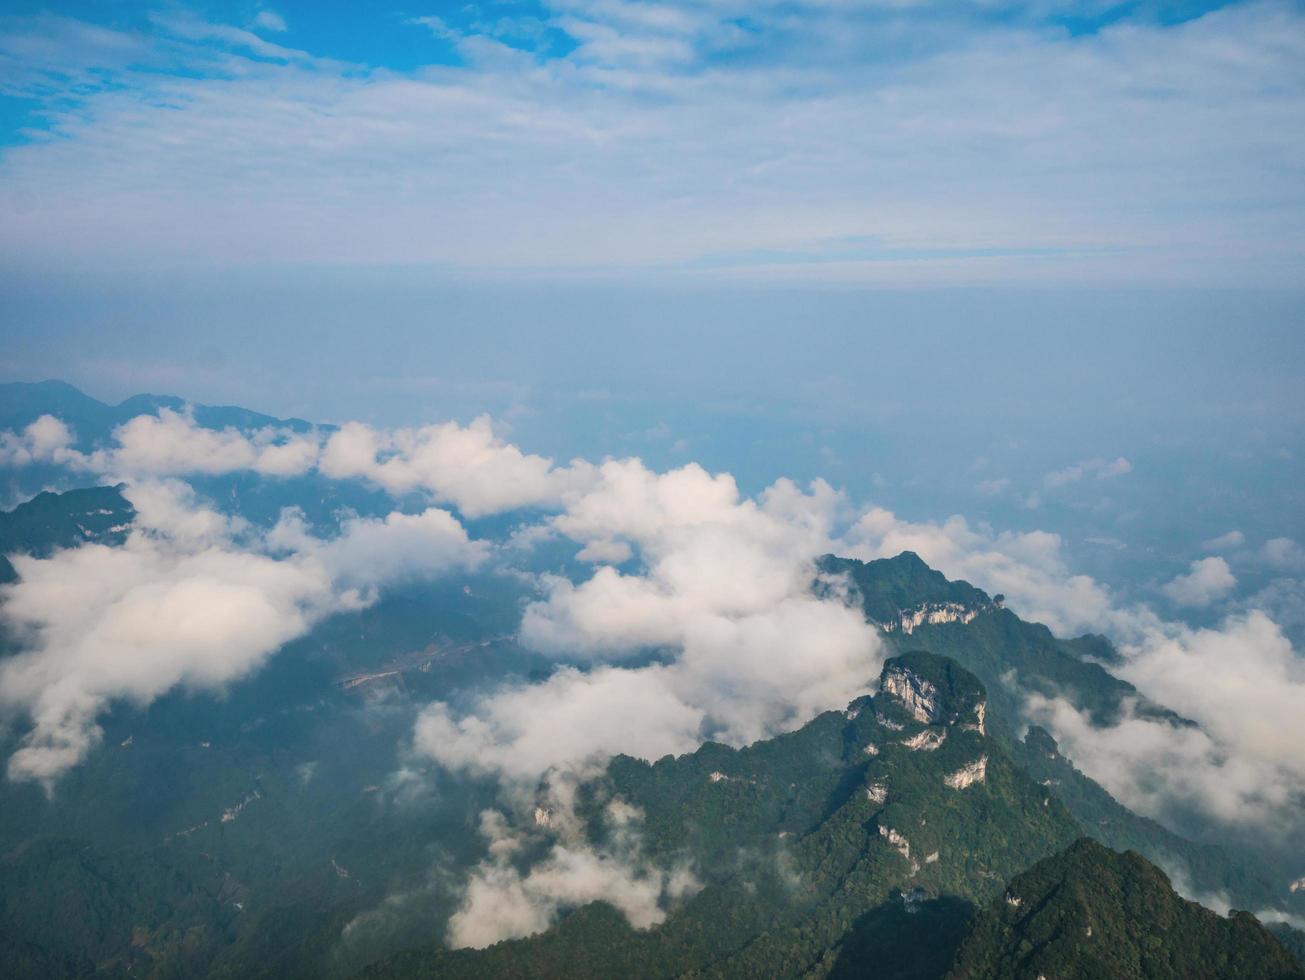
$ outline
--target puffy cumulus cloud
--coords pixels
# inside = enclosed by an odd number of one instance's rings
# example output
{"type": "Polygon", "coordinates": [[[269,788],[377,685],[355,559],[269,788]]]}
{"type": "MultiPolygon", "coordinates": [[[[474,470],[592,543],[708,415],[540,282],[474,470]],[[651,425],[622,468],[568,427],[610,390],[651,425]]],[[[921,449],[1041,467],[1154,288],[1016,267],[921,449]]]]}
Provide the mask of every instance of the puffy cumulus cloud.
{"type": "Polygon", "coordinates": [[[820,711],[842,706],[868,689],[883,659],[878,635],[856,608],[836,596],[813,596],[814,557],[830,549],[832,525],[843,504],[838,494],[821,482],[806,492],[782,480],[755,499],[742,498],[731,476],[710,474],[695,464],[659,475],[632,459],[602,464],[592,489],[568,495],[566,510],[551,521],[551,528],[589,549],[598,541],[605,550],[622,546],[640,557],[639,572],[626,574],[606,564],[578,584],[561,578],[544,581],[545,597],[526,608],[521,627],[521,642],[544,653],[598,664],[588,671],[561,668],[545,683],[488,693],[461,718],[439,703],[425,711],[416,729],[416,749],[447,766],[500,774],[528,784],[550,769],[581,770],[620,752],[648,758],[691,750],[708,737],[740,745],[798,726],[820,711]],[[645,655],[638,666],[619,665],[633,655],[645,655]],[[658,652],[657,662],[646,663],[649,650],[658,652]]]}
{"type": "Polygon", "coordinates": [[[233,428],[214,429],[198,426],[191,413],[162,408],[156,414],[141,414],[114,430],[115,447],[90,454],[82,463],[86,468],[124,478],[197,474],[214,474],[248,470],[271,476],[291,476],[305,474],[315,465],[319,448],[319,436],[266,427],[245,433],[233,428]]]}
{"type": "Polygon", "coordinates": [[[73,435],[60,420],[45,415],[20,432],[0,432],[0,465],[25,465],[35,462],[53,462],[123,480],[249,471],[272,477],[291,477],[317,470],[331,479],[362,478],[396,495],[418,491],[474,517],[525,507],[559,508],[565,495],[581,490],[593,481],[597,468],[579,459],[561,468],[545,457],[525,453],[496,435],[490,418],[482,415],[466,426],[451,422],[417,428],[379,429],[349,421],[327,437],[317,431],[302,433],[270,426],[244,432],[232,427],[217,429],[199,426],[191,412],[161,408],[157,414],[140,414],[113,430],[112,445],[85,454],[71,448],[73,435]]]}
{"type": "Polygon", "coordinates": [[[266,540],[237,518],[227,518],[197,503],[184,483],[149,483],[125,489],[138,515],[123,546],[89,544],[41,558],[12,556],[19,580],[0,591],[0,614],[22,644],[23,651],[0,664],[0,707],[29,718],[32,726],[8,764],[9,778],[42,780],[49,788],[62,773],[85,757],[102,735],[96,718],[115,700],[144,705],[177,686],[213,690],[249,674],[278,648],[330,613],[360,607],[377,587],[397,574],[432,573],[479,562],[484,555],[447,513],[348,522],[337,540],[317,542],[286,522],[266,540]]]}
{"type": "Polygon", "coordinates": [[[1115,609],[1108,591],[1090,576],[1071,574],[1061,554],[1062,541],[1058,535],[1044,531],[996,533],[984,524],[974,528],[959,514],[941,523],[904,521],[886,509],[876,507],[863,514],[846,535],[847,553],[863,559],[891,557],[904,551],[914,551],[927,563],[952,578],[964,579],[990,592],[1006,594],[1009,603],[1025,619],[1042,622],[1061,635],[1088,630],[1098,631],[1121,622],[1121,614],[1115,609]]]}
{"type": "Polygon", "coordinates": [[[552,581],[548,601],[527,608],[521,632],[527,644],[546,652],[609,657],[651,646],[680,645],[704,617],[740,620],[777,609],[784,601],[804,596],[811,581],[813,558],[832,547],[833,524],[843,501],[824,481],[817,481],[806,495],[788,480],[778,481],[757,500],[743,500],[729,474],[711,475],[695,463],[658,475],[636,460],[604,462],[592,490],[568,498],[566,510],[550,523],[556,531],[585,545],[581,553],[597,562],[637,548],[644,568],[639,575],[624,575],[609,566],[600,567],[593,577],[577,586],[565,580],[552,581]]]}
{"type": "Polygon", "coordinates": [[[1179,605],[1195,607],[1206,606],[1227,595],[1235,588],[1237,581],[1225,559],[1217,555],[1191,562],[1189,573],[1177,577],[1162,587],[1162,592],[1171,600],[1179,605]]]}
{"type": "Polygon", "coordinates": [[[1140,640],[1120,646],[1125,661],[1115,670],[1148,697],[1195,721],[1200,727],[1177,726],[1127,710],[1117,726],[1098,727],[1066,701],[1033,697],[1029,707],[1030,716],[1056,734],[1067,756],[1129,806],[1153,817],[1191,811],[1231,823],[1253,823],[1269,829],[1289,826],[1305,790],[1305,678],[1305,663],[1269,616],[1255,611],[1227,619],[1219,629],[1196,629],[1153,621],[1140,640]]]}
{"type": "Polygon", "coordinates": [[[1266,760],[1294,774],[1296,783],[1305,787],[1305,689],[1305,664],[1276,623],[1260,611],[1227,619],[1219,629],[1190,629],[1175,626],[1153,631],[1140,643],[1122,645],[1125,662],[1118,671],[1148,696],[1199,722],[1206,731],[1241,755],[1266,760]]]}
{"type": "Polygon", "coordinates": [[[39,417],[19,432],[8,430],[0,432],[0,466],[23,466],[39,463],[69,464],[75,462],[79,455],[71,448],[74,442],[74,434],[64,422],[48,414],[39,417]]]}
{"type": "Polygon", "coordinates": [[[333,478],[363,477],[396,494],[422,490],[457,507],[463,513],[472,517],[529,506],[557,506],[565,492],[585,483],[594,468],[578,460],[569,467],[555,467],[550,459],[525,453],[495,435],[490,418],[482,415],[465,427],[452,422],[416,428],[379,430],[355,421],[344,425],[326,442],[321,461],[321,472],[333,478]]]}
{"type": "Polygon", "coordinates": [[[670,905],[697,890],[698,883],[687,867],[662,869],[645,861],[640,852],[638,828],[642,813],[619,800],[611,800],[603,815],[611,833],[611,844],[597,849],[584,838],[575,820],[544,806],[537,811],[536,824],[546,826],[554,840],[547,856],[524,871],[511,862],[528,841],[528,834],[512,829],[500,812],[491,810],[481,813],[481,832],[487,841],[489,857],[473,870],[464,887],[462,902],[449,921],[448,938],[451,946],[481,948],[503,940],[527,936],[547,930],[561,910],[604,900],[622,912],[633,928],[646,929],[663,923],[670,905]]]}
{"type": "Polygon", "coordinates": [[[490,546],[485,542],[472,540],[454,516],[443,509],[429,508],[418,514],[392,513],[383,518],[352,518],[344,522],[339,537],[326,541],[311,536],[300,512],[286,513],[267,536],[268,543],[302,557],[309,556],[320,561],[334,582],[350,587],[368,588],[376,584],[438,573],[457,567],[475,568],[489,558],[490,546]]]}
{"type": "Polygon", "coordinates": [[[1053,489],[1075,483],[1090,475],[1099,480],[1107,480],[1132,472],[1132,465],[1125,457],[1119,457],[1112,461],[1099,458],[1081,461],[1059,470],[1047,474],[1043,481],[1046,488],[1053,489]]]}
{"type": "Polygon", "coordinates": [[[1048,729],[1056,738],[1064,755],[1124,804],[1138,813],[1171,822],[1193,814],[1235,824],[1266,826],[1280,820],[1293,799],[1276,768],[1266,762],[1233,756],[1203,729],[1176,725],[1137,713],[1130,705],[1116,725],[1095,727],[1088,714],[1062,698],[1049,699],[1033,694],[1025,704],[1029,719],[1048,729]]]}
{"type": "Polygon", "coordinates": [[[270,476],[292,476],[306,473],[316,465],[321,442],[318,435],[267,426],[246,433],[234,428],[212,429],[197,424],[191,412],[160,408],[157,414],[138,415],[113,430],[113,445],[86,454],[73,448],[74,435],[65,422],[46,414],[19,431],[0,431],[0,465],[20,466],[35,463],[52,463],[121,479],[213,474],[247,470],[270,476]]]}
{"type": "Polygon", "coordinates": [[[502,776],[521,785],[533,785],[543,773],[555,768],[584,773],[618,752],[649,759],[692,751],[702,739],[705,710],[676,693],[670,667],[652,666],[637,670],[602,666],[586,673],[570,667],[559,670],[543,683],[505,688],[479,700],[472,712],[456,718],[446,704],[434,703],[420,714],[414,730],[414,749],[449,768],[502,776]]]}

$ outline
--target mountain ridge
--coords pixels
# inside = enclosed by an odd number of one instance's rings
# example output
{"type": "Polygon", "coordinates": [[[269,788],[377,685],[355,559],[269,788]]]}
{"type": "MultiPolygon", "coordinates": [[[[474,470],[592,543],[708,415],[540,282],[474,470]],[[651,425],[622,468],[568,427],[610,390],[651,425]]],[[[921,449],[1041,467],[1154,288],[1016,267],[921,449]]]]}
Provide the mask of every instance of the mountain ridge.
{"type": "Polygon", "coordinates": [[[946,980],[1017,980],[1052,977],[1063,980],[1302,980],[1305,969],[1250,913],[1234,911],[1225,917],[1177,896],[1164,873],[1135,852],[1118,853],[1084,837],[1059,854],[1046,858],[1012,879],[1004,893],[976,916],[946,980]]]}
{"type": "Polygon", "coordinates": [[[49,379],[38,382],[0,382],[0,429],[19,430],[47,413],[56,416],[73,430],[78,448],[88,452],[109,438],[113,429],[139,414],[157,414],[161,408],[179,412],[191,410],[198,425],[218,429],[230,427],[244,430],[269,427],[305,432],[315,429],[332,430],[334,426],[314,424],[300,418],[281,418],[237,406],[214,406],[190,401],[177,396],[140,393],[130,396],[115,404],[105,402],[86,394],[72,384],[57,379],[49,379]]]}

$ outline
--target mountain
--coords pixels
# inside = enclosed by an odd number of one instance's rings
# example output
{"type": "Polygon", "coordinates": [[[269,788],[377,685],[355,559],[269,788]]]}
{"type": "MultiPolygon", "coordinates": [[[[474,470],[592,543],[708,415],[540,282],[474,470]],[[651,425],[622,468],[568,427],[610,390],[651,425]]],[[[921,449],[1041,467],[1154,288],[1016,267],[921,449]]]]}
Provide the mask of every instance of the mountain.
{"type": "Polygon", "coordinates": [[[1284,923],[1270,923],[1265,926],[1301,965],[1305,967],[1305,930],[1298,929],[1284,923]]]}
{"type": "Polygon", "coordinates": [[[134,395],[115,405],[107,404],[87,395],[64,381],[48,380],[34,383],[20,382],[0,384],[0,429],[20,430],[43,414],[53,415],[70,426],[77,438],[77,447],[86,451],[107,440],[115,428],[137,415],[154,414],[164,408],[180,412],[190,407],[199,426],[217,429],[231,427],[244,430],[268,427],[282,428],[303,432],[315,427],[302,419],[283,419],[233,406],[212,406],[190,403],[176,396],[143,394],[134,395]]]}
{"type": "Polygon", "coordinates": [[[74,547],[85,543],[120,544],[135,515],[135,510],[122,494],[122,485],[85,488],[59,493],[43,492],[10,511],[0,513],[0,550],[7,554],[18,552],[43,557],[55,549],[74,547]]]}
{"type": "Polygon", "coordinates": [[[866,617],[890,632],[910,633],[924,622],[969,622],[980,612],[999,607],[1001,603],[967,582],[949,580],[941,573],[931,568],[914,552],[906,551],[894,558],[866,563],[829,554],[821,557],[817,563],[818,572],[828,576],[847,576],[854,586],[866,617]]]}
{"type": "MultiPolygon", "coordinates": [[[[506,640],[519,618],[521,585],[492,575],[394,587],[368,608],[331,617],[248,678],[232,683],[217,697],[177,689],[147,706],[119,703],[102,717],[103,743],[47,797],[39,785],[0,778],[0,976],[7,978],[270,976],[281,978],[343,975],[394,947],[359,941],[340,953],[340,934],[347,924],[397,890],[418,890],[426,884],[433,852],[461,864],[474,860],[475,829],[466,818],[492,803],[491,789],[445,781],[436,795],[394,801],[402,788],[390,784],[417,707],[476,685],[525,678],[540,660],[506,640]]],[[[0,552],[48,555],[52,550],[90,542],[120,544],[135,512],[117,487],[96,487],[41,495],[0,516],[0,552]]],[[[411,914],[375,943],[412,944],[451,911],[440,895],[421,895],[410,903],[411,914]]],[[[26,726],[6,712],[0,725],[0,759],[17,749],[26,726]]],[[[0,661],[15,648],[0,642],[0,661]]]]}
{"type": "Polygon", "coordinates": [[[846,576],[869,621],[890,626],[882,635],[890,647],[923,649],[952,658],[979,677],[990,694],[989,728],[1021,767],[1067,807],[1088,834],[1115,850],[1138,850],[1157,864],[1184,867],[1194,887],[1206,893],[1225,892],[1254,907],[1270,907],[1291,899],[1274,867],[1257,852],[1189,841],[1155,822],[1130,811],[1065,758],[1048,732],[1024,722],[1024,701],[1029,693],[1066,698],[1100,725],[1113,723],[1126,701],[1138,714],[1181,727],[1193,723],[1144,698],[1131,684],[1114,676],[1103,664],[1119,659],[1111,644],[1100,636],[1059,639],[1044,625],[1028,622],[969,583],[949,581],[910,551],[894,557],[866,562],[829,556],[820,559],[821,572],[846,576]]]}
{"type": "MultiPolygon", "coordinates": [[[[492,781],[441,773],[420,777],[437,788],[423,796],[400,779],[416,709],[536,675],[542,662],[512,642],[529,588],[523,581],[490,575],[391,589],[370,608],[333,617],[217,699],[173,691],[145,709],[123,703],[104,715],[103,745],[60,784],[53,804],[35,785],[0,782],[0,973],[8,976],[345,977],[364,967],[370,976],[862,976],[938,980],[951,968],[977,911],[1002,897],[1005,882],[1084,836],[1183,871],[1199,891],[1225,892],[1245,908],[1293,909],[1285,884],[1246,847],[1196,844],[1123,806],[1063,756],[1051,735],[1022,721],[1024,691],[1059,694],[1107,721],[1129,700],[1174,725],[1189,725],[1108,672],[1115,653],[1101,637],[1058,638],[968,583],[951,581],[910,553],[877,562],[821,559],[822,589],[841,575],[891,651],[873,695],[813,719],[798,730],[739,749],[709,742],[688,755],[649,762],[620,756],[578,788],[573,804],[588,847],[621,853],[609,805],[617,799],[637,815],[638,859],[659,868],[690,867],[700,888],[666,904],[666,922],[652,930],[634,930],[614,907],[597,902],[571,909],[548,932],[481,950],[449,950],[434,941],[459,900],[455,885],[485,853],[477,816],[504,801],[492,781]],[[353,929],[379,908],[386,912],[384,930],[353,929]]],[[[96,487],[39,495],[0,517],[0,553],[44,553],[88,542],[121,543],[134,512],[118,487],[96,487]]],[[[199,487],[245,513],[252,498],[269,514],[314,492],[310,480],[275,481],[239,476],[199,487]]],[[[521,855],[539,859],[556,841],[545,814],[521,855]]],[[[326,487],[313,506],[332,514],[343,498],[326,487]]],[[[0,729],[6,756],[22,736],[21,725],[0,729]]]]}
{"type": "Polygon", "coordinates": [[[1014,719],[1022,714],[1024,692],[1036,692],[1052,697],[1068,693],[1077,706],[1090,712],[1096,723],[1115,721],[1125,700],[1137,702],[1140,713],[1182,724],[1190,724],[1162,707],[1148,702],[1132,685],[1118,678],[1089,656],[1117,657],[1107,640],[1093,636],[1070,640],[1059,639],[1044,625],[1024,621],[1004,605],[1004,597],[995,598],[963,581],[950,581],[909,551],[894,557],[865,562],[828,555],[819,560],[818,570],[824,574],[845,576],[867,619],[881,627],[889,644],[901,648],[925,648],[954,658],[983,679],[1003,717],[1014,719]],[[1012,677],[1017,684],[1002,683],[1012,677]]]}
{"type": "Polygon", "coordinates": [[[981,682],[954,662],[918,651],[887,661],[876,694],[853,702],[845,712],[826,712],[798,730],[739,750],[712,743],[689,755],[651,763],[619,756],[581,795],[595,844],[604,840],[600,803],[618,800],[641,811],[643,854],[665,863],[690,857],[705,886],[655,929],[637,932],[608,906],[582,907],[549,933],[476,951],[433,948],[398,955],[363,972],[365,977],[604,977],[741,976],[792,977],[846,975],[849,963],[865,957],[894,966],[896,977],[937,977],[951,960],[945,936],[958,941],[974,906],[1000,893],[1004,881],[1018,870],[1068,844],[1081,832],[1064,808],[1024,774],[985,730],[986,696],[981,682]]]}
{"type": "Polygon", "coordinates": [[[1227,918],[1177,896],[1163,873],[1136,853],[1117,853],[1084,838],[1062,853],[1043,860],[1013,879],[1003,894],[976,916],[947,980],[1017,980],[1043,978],[1063,980],[1304,980],[1305,970],[1251,914],[1236,911],[1227,918]]]}
{"type": "Polygon", "coordinates": [[[119,487],[94,487],[62,493],[43,492],[9,512],[0,512],[0,584],[15,580],[16,573],[7,556],[19,553],[44,557],[54,550],[92,542],[113,545],[121,543],[135,514],[134,508],[122,495],[119,487]]]}
{"type": "Polygon", "coordinates": [[[916,651],[887,660],[875,696],[820,716],[796,732],[739,749],[709,743],[690,755],[648,763],[620,756],[581,794],[594,842],[603,841],[602,804],[616,798],[641,810],[644,853],[666,864],[690,854],[705,886],[653,930],[636,931],[610,906],[596,903],[579,908],[546,933],[473,951],[430,947],[393,955],[361,973],[372,980],[427,977],[871,977],[898,980],[992,980],[1052,978],[1302,978],[1300,965],[1250,914],[1219,915],[1176,896],[1163,872],[1136,853],[1120,854],[1080,835],[1082,831],[1048,789],[1028,778],[987,730],[988,703],[982,682],[951,659],[916,651]]]}
{"type": "MultiPolygon", "coordinates": [[[[73,430],[75,448],[85,453],[113,444],[113,430],[139,415],[157,415],[161,410],[190,411],[199,426],[217,430],[231,428],[247,432],[267,428],[305,433],[315,429],[328,434],[334,426],[313,424],[298,418],[283,419],[239,407],[198,405],[170,395],[139,394],[112,406],[91,397],[63,381],[0,384],[0,430],[18,431],[45,414],[56,416],[73,430]]],[[[388,495],[359,481],[334,481],[314,472],[292,477],[265,477],[253,472],[237,471],[213,475],[191,474],[187,480],[199,494],[226,511],[265,526],[274,523],[286,507],[297,507],[314,527],[325,534],[337,531],[342,513],[381,516],[393,509],[394,503],[388,495]]],[[[22,501],[46,489],[79,489],[95,479],[95,475],[44,461],[11,468],[0,465],[0,499],[22,501]]],[[[7,571],[0,562],[0,576],[7,571]]]]}

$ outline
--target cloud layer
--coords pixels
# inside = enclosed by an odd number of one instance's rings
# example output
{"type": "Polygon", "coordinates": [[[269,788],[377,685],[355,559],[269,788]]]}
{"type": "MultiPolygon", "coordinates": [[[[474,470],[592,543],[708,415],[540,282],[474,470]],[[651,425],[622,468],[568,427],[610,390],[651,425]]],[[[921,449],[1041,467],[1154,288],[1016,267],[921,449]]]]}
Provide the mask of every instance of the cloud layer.
{"type": "Polygon", "coordinates": [[[0,663],[0,706],[29,717],[33,725],[7,766],[10,779],[37,779],[48,786],[89,752],[102,735],[96,718],[116,700],[145,705],[175,687],[213,690],[247,675],[286,642],[302,634],[328,614],[365,605],[378,585],[407,574],[433,574],[478,564],[486,554],[445,511],[429,510],[421,515],[347,521],[339,538],[324,542],[308,537],[292,515],[266,538],[197,502],[185,484],[148,482],[125,490],[138,515],[122,547],[89,544],[40,559],[21,555],[11,557],[20,579],[2,590],[0,613],[23,645],[23,652],[0,663]]]}
{"type": "MultiPolygon", "coordinates": [[[[505,442],[488,419],[385,431],[351,422],[329,432],[206,430],[188,414],[165,411],[120,426],[109,445],[81,454],[67,425],[50,416],[0,438],[7,465],[50,463],[127,478],[140,517],[123,548],[83,547],[42,559],[15,557],[20,580],[4,592],[4,615],[27,648],[0,668],[0,702],[32,719],[33,729],[10,763],[10,776],[50,781],[86,755],[98,737],[97,717],[117,699],[145,703],[174,687],[215,688],[243,676],[327,614],[363,604],[388,580],[476,565],[488,559],[488,545],[470,540],[453,514],[441,509],[346,522],[336,540],[317,539],[294,512],[264,533],[202,505],[173,476],[248,471],[272,479],[314,471],[328,478],[364,480],[400,498],[414,493],[472,516],[521,510],[537,523],[516,530],[499,554],[529,563],[529,549],[546,538],[567,542],[589,572],[536,576],[537,598],[523,610],[519,640],[553,665],[548,680],[484,690],[468,705],[427,705],[416,720],[410,749],[448,769],[495,777],[522,807],[542,784],[591,774],[616,752],[649,759],[691,751],[709,737],[739,746],[799,726],[822,710],[841,707],[871,686],[884,656],[878,634],[834,588],[813,595],[814,557],[829,551],[871,560],[912,550],[945,574],[1005,595],[1013,610],[1064,635],[1105,631],[1117,641],[1124,660],[1110,669],[1200,726],[1176,727],[1129,709],[1114,727],[1097,728],[1066,699],[1031,698],[1028,716],[1050,728],[1079,766],[1138,811],[1166,819],[1200,818],[1287,831],[1305,786],[1297,747],[1305,736],[1305,671],[1280,625],[1299,588],[1294,578],[1273,579],[1251,598],[1239,597],[1232,567],[1296,574],[1300,547],[1285,537],[1253,549],[1239,531],[1209,540],[1207,556],[1162,588],[1177,606],[1236,611],[1216,628],[1197,629],[1166,621],[1145,607],[1123,607],[1102,583],[1070,570],[1060,537],[1044,531],[1002,532],[957,515],[939,523],[906,520],[881,507],[858,507],[821,480],[804,489],[783,479],[751,498],[730,477],[692,464],[658,473],[634,458],[558,464],[505,442]]],[[[582,894],[644,896],[632,921],[663,904],[667,879],[585,852],[571,840],[540,873],[491,861],[468,889],[465,942],[518,934],[582,894]],[[495,902],[522,913],[495,923],[483,911],[495,902]]],[[[1079,463],[1080,474],[1118,475],[1119,462],[1079,463]]]]}
{"type": "MultiPolygon", "coordinates": [[[[296,24],[207,22],[181,8],[140,18],[135,31],[52,16],[0,20],[9,96],[32,100],[36,125],[0,158],[3,263],[50,268],[56,263],[189,262],[430,263],[465,269],[671,269],[696,275],[740,273],[904,282],[1008,279],[1290,283],[1301,259],[1303,196],[1295,176],[1305,159],[1305,31],[1297,4],[1270,1],[1233,4],[1172,24],[1136,8],[1047,4],[614,3],[603,0],[547,0],[536,10],[494,19],[456,9],[410,21],[394,46],[426,62],[417,66],[354,63],[294,47],[296,24]]],[[[359,35],[396,27],[360,20],[359,35]]]]}
{"type": "Polygon", "coordinates": [[[192,412],[165,409],[137,415],[113,430],[110,444],[85,453],[73,448],[76,433],[62,420],[45,414],[19,432],[0,431],[0,466],[25,466],[34,463],[54,463],[114,481],[249,472],[271,477],[293,477],[316,471],[332,479],[362,479],[398,497],[416,491],[472,517],[529,507],[557,508],[566,494],[584,488],[595,480],[595,467],[581,460],[560,468],[549,459],[524,452],[496,435],[490,418],[481,415],[466,426],[451,422],[414,428],[380,429],[350,421],[334,431],[315,430],[305,433],[270,426],[248,430],[204,427],[196,422],[192,412]]]}

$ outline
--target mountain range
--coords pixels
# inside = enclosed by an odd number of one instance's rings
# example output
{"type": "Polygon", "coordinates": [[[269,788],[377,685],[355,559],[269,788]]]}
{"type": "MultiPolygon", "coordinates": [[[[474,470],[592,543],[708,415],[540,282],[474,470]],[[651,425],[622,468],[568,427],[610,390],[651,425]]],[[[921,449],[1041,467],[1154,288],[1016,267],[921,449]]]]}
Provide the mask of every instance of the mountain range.
{"type": "MultiPolygon", "coordinates": [[[[565,814],[537,787],[531,827],[486,844],[485,814],[502,805],[500,786],[483,774],[434,774],[434,790],[417,787],[393,748],[407,739],[414,707],[434,698],[457,702],[492,683],[546,679],[551,670],[515,640],[526,584],[518,577],[477,570],[452,581],[400,583],[368,608],[334,614],[219,699],[176,690],[147,706],[119,705],[103,720],[104,743],[48,797],[36,784],[0,784],[0,966],[8,977],[876,977],[919,980],[978,978],[1304,978],[1305,935],[1284,923],[1305,913],[1305,898],[1252,846],[1191,840],[1124,806],[1065,757],[1051,735],[1024,718],[1027,693],[1065,697],[1101,725],[1130,710],[1179,730],[1195,725],[1111,673],[1119,655],[1102,635],[1061,638],[970,583],[949,580],[911,552],[869,562],[827,555],[814,560],[813,593],[844,589],[889,653],[872,692],[789,731],[739,748],[708,741],[693,752],[651,760],[618,755],[570,784],[565,814]],[[619,902],[561,902],[561,919],[530,936],[453,950],[445,936],[460,899],[451,883],[470,868],[517,879],[559,857],[594,859],[594,872],[658,896],[653,915],[634,924],[619,902]],[[1164,869],[1177,869],[1187,895],[1219,895],[1274,922],[1271,930],[1248,910],[1222,915],[1178,895],[1164,869]]],[[[136,515],[121,486],[39,492],[0,516],[0,555],[45,555],[86,544],[121,547],[136,515]]],[[[69,419],[88,448],[138,412],[185,408],[178,400],[145,396],[108,407],[60,383],[0,387],[0,427],[17,428],[48,412],[69,419]]],[[[219,500],[259,501],[255,516],[299,499],[327,525],[343,502],[365,509],[372,490],[327,488],[309,476],[265,486],[241,476],[196,484],[219,500]]],[[[309,427],[231,408],[194,410],[200,425],[309,427]]],[[[16,657],[26,638],[5,626],[0,653],[16,657]]],[[[0,750],[10,755],[23,731],[0,728],[0,750]]],[[[2,558],[0,583],[14,583],[20,571],[2,558]]]]}

